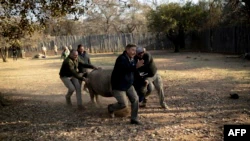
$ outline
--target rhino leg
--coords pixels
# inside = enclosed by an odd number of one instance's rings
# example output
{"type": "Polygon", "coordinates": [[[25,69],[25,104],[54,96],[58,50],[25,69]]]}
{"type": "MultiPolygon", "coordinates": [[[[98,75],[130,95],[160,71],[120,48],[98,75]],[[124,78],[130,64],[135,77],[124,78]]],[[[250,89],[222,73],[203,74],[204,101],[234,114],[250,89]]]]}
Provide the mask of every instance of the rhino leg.
{"type": "Polygon", "coordinates": [[[88,90],[90,95],[90,100],[92,101],[89,101],[93,104],[95,104],[94,97],[95,99],[95,94],[91,86],[92,85],[90,85],[87,83],[85,83],[85,85],[88,90]]]}
{"type": "Polygon", "coordinates": [[[95,96],[96,102],[98,105],[99,107],[101,105],[98,95],[96,94],[95,96]]]}
{"type": "Polygon", "coordinates": [[[83,91],[89,92],[86,82],[83,86],[83,91]]]}
{"type": "Polygon", "coordinates": [[[91,100],[92,103],[95,104],[95,98],[94,100],[95,96],[95,95],[92,89],[89,89],[89,92],[91,100]]]}

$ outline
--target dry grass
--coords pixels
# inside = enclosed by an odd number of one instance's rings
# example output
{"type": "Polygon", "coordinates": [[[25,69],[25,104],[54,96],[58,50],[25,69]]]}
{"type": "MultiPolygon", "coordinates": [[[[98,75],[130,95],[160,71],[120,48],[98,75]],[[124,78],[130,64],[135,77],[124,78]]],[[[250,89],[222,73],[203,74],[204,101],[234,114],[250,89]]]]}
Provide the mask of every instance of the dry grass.
{"type": "MultiPolygon", "coordinates": [[[[85,92],[83,95],[83,101],[88,110],[82,111],[76,110],[75,96],[73,94],[73,108],[66,107],[64,97],[66,89],[60,80],[58,75],[62,60],[57,56],[51,56],[45,59],[36,60],[28,58],[20,60],[15,62],[11,60],[7,63],[0,62],[0,90],[5,97],[11,101],[11,105],[0,108],[0,140],[107,140],[212,140],[223,140],[223,125],[228,124],[250,124],[249,116],[250,96],[250,62],[239,58],[227,58],[227,56],[218,54],[194,53],[183,53],[177,54],[166,52],[152,52],[159,69],[159,73],[163,76],[165,91],[165,96],[170,109],[166,110],[160,109],[156,92],[151,95],[149,99],[148,107],[139,110],[139,115],[143,125],[139,126],[130,125],[127,118],[120,118],[110,119],[107,114],[106,106],[110,103],[115,102],[114,98],[105,98],[101,97],[102,103],[102,107],[95,107],[89,104],[89,97],[85,92]],[[229,93],[238,93],[241,97],[237,100],[229,99],[229,93]]],[[[117,54],[95,54],[90,56],[92,57],[92,63],[105,68],[112,68],[116,58],[117,54]]]]}

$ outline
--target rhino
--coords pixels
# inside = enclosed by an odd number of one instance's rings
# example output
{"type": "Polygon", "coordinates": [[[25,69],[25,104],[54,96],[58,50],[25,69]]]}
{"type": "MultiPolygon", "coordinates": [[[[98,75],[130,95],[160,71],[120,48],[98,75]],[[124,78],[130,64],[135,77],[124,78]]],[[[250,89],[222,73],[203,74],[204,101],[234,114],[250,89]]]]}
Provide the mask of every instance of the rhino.
{"type": "MultiPolygon", "coordinates": [[[[90,95],[91,101],[91,103],[95,104],[97,103],[99,107],[101,104],[98,98],[98,95],[100,95],[104,97],[113,97],[112,92],[111,79],[112,69],[106,69],[98,68],[98,69],[87,72],[87,78],[83,81],[85,81],[84,87],[85,91],[87,87],[88,90],[90,95]]],[[[126,108],[119,110],[114,113],[116,117],[127,117],[129,116],[131,112],[131,108],[127,107],[126,108]]]]}
{"type": "Polygon", "coordinates": [[[87,77],[85,80],[84,90],[85,89],[87,88],[89,92],[91,100],[91,102],[95,104],[96,102],[99,106],[100,104],[100,102],[98,98],[98,95],[100,95],[104,97],[113,97],[112,92],[111,81],[111,77],[112,69],[105,69],[99,68],[95,70],[93,70],[90,72],[88,72],[87,77]]]}

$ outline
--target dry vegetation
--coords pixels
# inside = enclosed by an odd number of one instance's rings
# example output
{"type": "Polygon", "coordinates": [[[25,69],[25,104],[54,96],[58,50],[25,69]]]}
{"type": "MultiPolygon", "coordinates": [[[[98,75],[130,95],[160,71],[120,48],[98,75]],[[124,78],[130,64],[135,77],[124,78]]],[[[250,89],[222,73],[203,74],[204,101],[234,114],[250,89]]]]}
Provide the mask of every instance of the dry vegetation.
{"type": "MultiPolygon", "coordinates": [[[[102,107],[95,107],[89,104],[89,95],[84,92],[83,97],[84,104],[88,108],[84,111],[78,111],[76,108],[76,99],[73,94],[73,107],[66,107],[64,97],[66,90],[59,78],[58,72],[62,61],[58,56],[51,56],[45,59],[36,60],[31,58],[21,59],[15,62],[11,60],[7,63],[0,62],[0,90],[6,99],[11,102],[9,106],[0,107],[0,140],[89,140],[202,140],[223,140],[223,125],[228,124],[250,124],[250,116],[250,62],[239,58],[227,57],[226,55],[198,53],[184,53],[176,54],[165,52],[152,52],[158,65],[159,71],[164,80],[165,92],[166,99],[170,109],[166,110],[161,109],[158,100],[156,93],[154,93],[150,96],[147,108],[139,109],[139,116],[143,125],[139,126],[129,124],[128,117],[109,119],[106,108],[109,103],[115,102],[114,98],[105,98],[101,97],[102,103],[102,107]],[[229,93],[238,93],[240,97],[237,101],[229,98],[229,93]]],[[[91,61],[98,66],[111,67],[114,63],[116,55],[112,54],[94,54],[91,61]]]]}

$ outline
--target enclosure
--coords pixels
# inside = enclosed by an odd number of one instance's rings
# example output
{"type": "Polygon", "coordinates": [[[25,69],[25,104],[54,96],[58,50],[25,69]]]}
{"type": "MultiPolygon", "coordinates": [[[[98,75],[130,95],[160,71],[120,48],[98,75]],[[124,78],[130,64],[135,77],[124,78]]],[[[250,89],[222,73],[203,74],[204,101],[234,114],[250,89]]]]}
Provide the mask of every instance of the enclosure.
{"type": "MultiPolygon", "coordinates": [[[[51,54],[46,58],[42,59],[33,59],[29,57],[15,61],[10,60],[6,63],[0,62],[0,93],[8,100],[9,105],[0,108],[0,140],[97,140],[203,140],[208,140],[219,141],[223,140],[223,125],[228,124],[250,124],[249,116],[250,96],[250,62],[236,56],[207,53],[188,52],[174,53],[165,50],[163,51],[150,51],[155,59],[159,72],[163,78],[164,82],[165,96],[170,110],[165,110],[161,109],[158,101],[158,97],[155,91],[149,98],[147,108],[139,108],[139,119],[144,124],[140,126],[130,125],[128,117],[118,117],[113,119],[109,118],[107,110],[107,105],[116,101],[114,98],[109,98],[99,97],[102,103],[101,107],[95,107],[88,103],[90,99],[88,93],[83,92],[83,101],[87,109],[82,111],[77,110],[75,94],[72,95],[73,107],[66,107],[65,100],[65,95],[67,90],[59,78],[59,71],[62,61],[59,56],[55,56],[51,54]],[[228,98],[230,93],[236,93],[241,97],[237,100],[228,98]]],[[[91,54],[91,60],[94,65],[106,68],[112,68],[115,60],[119,53],[114,53],[110,54],[91,54]]]]}

